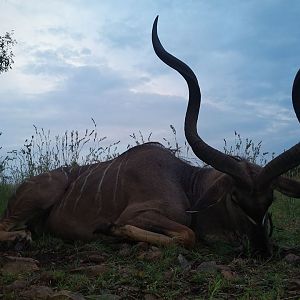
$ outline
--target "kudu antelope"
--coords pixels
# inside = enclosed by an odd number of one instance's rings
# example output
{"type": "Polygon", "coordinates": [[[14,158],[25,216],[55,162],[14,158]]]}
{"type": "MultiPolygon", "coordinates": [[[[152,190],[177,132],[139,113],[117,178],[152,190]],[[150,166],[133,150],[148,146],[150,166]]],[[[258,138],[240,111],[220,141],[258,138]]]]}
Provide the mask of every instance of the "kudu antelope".
{"type": "MultiPolygon", "coordinates": [[[[300,164],[300,143],[297,144],[268,163],[264,168],[239,158],[224,154],[205,143],[198,135],[196,127],[200,105],[201,93],[196,77],[188,66],[164,50],[157,36],[157,17],[152,28],[152,43],[157,56],[165,63],[180,73],[188,84],[189,97],[185,121],[185,136],[195,154],[211,168],[201,168],[193,166],[177,158],[167,149],[158,143],[148,143],[134,147],[113,160],[74,168],[63,167],[34,177],[25,181],[20,186],[10,200],[0,224],[0,241],[13,240],[17,238],[30,238],[30,233],[26,228],[35,229],[38,224],[44,230],[66,239],[77,240],[87,240],[96,239],[100,234],[104,234],[162,245],[177,243],[188,247],[194,245],[196,240],[208,234],[215,232],[229,234],[233,233],[241,237],[246,236],[254,250],[258,250],[264,253],[270,252],[270,245],[267,227],[269,220],[268,209],[272,203],[274,189],[291,197],[300,198],[300,182],[280,175],[300,164]],[[197,211],[191,214],[190,210],[197,211]]],[[[300,71],[298,71],[293,86],[292,97],[295,112],[300,122],[300,71]]]]}

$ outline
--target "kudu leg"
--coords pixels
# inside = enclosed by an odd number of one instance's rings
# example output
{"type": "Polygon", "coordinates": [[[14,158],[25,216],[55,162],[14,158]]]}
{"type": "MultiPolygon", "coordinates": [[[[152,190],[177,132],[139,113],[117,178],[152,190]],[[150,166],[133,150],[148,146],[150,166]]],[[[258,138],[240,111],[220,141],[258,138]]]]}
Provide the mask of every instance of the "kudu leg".
{"type": "Polygon", "coordinates": [[[26,230],[22,230],[10,231],[14,226],[14,224],[10,224],[9,220],[3,220],[0,225],[0,241],[9,241],[22,240],[26,241],[31,242],[31,235],[30,231],[26,230]]]}
{"type": "MultiPolygon", "coordinates": [[[[31,214],[30,215],[30,210],[28,211],[19,211],[22,213],[16,215],[12,214],[8,214],[7,217],[2,218],[0,221],[0,242],[7,241],[21,241],[30,242],[32,241],[31,237],[31,233],[30,231],[26,229],[27,225],[26,222],[30,220],[31,214]]],[[[34,208],[31,212],[34,215],[32,216],[36,215],[36,211],[34,208]]]]}
{"type": "Polygon", "coordinates": [[[125,223],[127,225],[116,225],[111,228],[111,234],[117,236],[128,238],[137,241],[141,241],[146,242],[157,245],[162,245],[179,244],[185,247],[192,247],[195,242],[195,235],[193,231],[188,227],[171,220],[159,214],[155,213],[147,213],[140,216],[125,223]]]}
{"type": "Polygon", "coordinates": [[[175,242],[172,238],[165,235],[145,230],[135,226],[131,225],[124,225],[122,226],[114,226],[111,230],[111,234],[115,236],[126,238],[137,241],[141,241],[156,245],[167,245],[174,244],[175,242]]]}
{"type": "Polygon", "coordinates": [[[65,173],[60,170],[55,170],[51,172],[41,174],[23,182],[16,191],[9,201],[8,206],[0,222],[0,241],[5,241],[22,240],[31,241],[31,233],[25,229],[29,223],[34,227],[33,220],[43,218],[46,211],[55,203],[60,200],[65,191],[67,185],[68,179],[65,173]]]}

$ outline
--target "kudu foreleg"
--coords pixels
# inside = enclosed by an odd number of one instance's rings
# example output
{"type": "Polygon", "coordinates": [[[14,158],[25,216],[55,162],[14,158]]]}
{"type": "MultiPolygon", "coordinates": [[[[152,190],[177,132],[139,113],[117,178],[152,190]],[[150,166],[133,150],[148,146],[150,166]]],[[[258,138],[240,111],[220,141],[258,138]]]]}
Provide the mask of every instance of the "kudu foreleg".
{"type": "Polygon", "coordinates": [[[127,222],[123,221],[122,223],[126,225],[116,225],[111,228],[111,234],[117,236],[128,238],[132,240],[139,241],[147,242],[151,244],[160,245],[164,245],[179,244],[185,247],[192,247],[195,243],[195,235],[193,231],[188,227],[171,220],[166,217],[154,212],[150,212],[148,213],[144,213],[136,218],[131,220],[127,222]]]}
{"type": "Polygon", "coordinates": [[[11,241],[18,240],[31,241],[31,233],[25,229],[29,223],[35,226],[31,222],[36,219],[42,221],[45,212],[58,201],[62,198],[68,183],[68,178],[62,168],[51,172],[41,174],[23,182],[16,191],[9,201],[8,206],[0,222],[0,241],[11,241]]]}
{"type": "Polygon", "coordinates": [[[11,241],[22,240],[27,242],[31,242],[31,233],[27,230],[22,230],[10,231],[10,227],[8,226],[4,226],[3,222],[1,225],[0,223],[0,241],[11,241]]]}

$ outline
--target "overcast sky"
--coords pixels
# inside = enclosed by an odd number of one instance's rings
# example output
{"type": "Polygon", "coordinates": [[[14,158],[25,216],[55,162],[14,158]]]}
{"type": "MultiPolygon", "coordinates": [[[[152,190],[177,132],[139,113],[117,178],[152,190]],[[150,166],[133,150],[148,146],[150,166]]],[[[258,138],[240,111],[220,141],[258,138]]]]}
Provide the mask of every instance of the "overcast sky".
{"type": "Polygon", "coordinates": [[[184,142],[183,123],[187,100],[187,87],[180,75],[165,65],[155,56],[151,42],[151,31],[154,18],[159,14],[158,33],[162,43],[167,50],[188,64],[198,77],[202,93],[202,101],[198,129],[204,140],[216,148],[222,149],[224,137],[229,141],[233,139],[235,130],[245,137],[263,141],[263,150],[279,153],[299,141],[300,127],[292,109],[291,98],[291,88],[294,77],[300,66],[300,1],[260,1],[191,1],[173,0],[67,1],[10,1],[0,0],[0,35],[12,30],[18,43],[13,49],[15,55],[13,69],[0,75],[0,124],[2,153],[8,149],[19,149],[34,132],[33,123],[40,128],[50,129],[53,135],[62,133],[66,130],[77,129],[81,131],[92,127],[91,116],[96,121],[100,135],[109,137],[108,142],[120,140],[125,145],[130,141],[129,134],[140,131],[146,136],[152,131],[152,139],[161,141],[163,137],[171,138],[170,123],[175,126],[180,143],[184,142]]]}

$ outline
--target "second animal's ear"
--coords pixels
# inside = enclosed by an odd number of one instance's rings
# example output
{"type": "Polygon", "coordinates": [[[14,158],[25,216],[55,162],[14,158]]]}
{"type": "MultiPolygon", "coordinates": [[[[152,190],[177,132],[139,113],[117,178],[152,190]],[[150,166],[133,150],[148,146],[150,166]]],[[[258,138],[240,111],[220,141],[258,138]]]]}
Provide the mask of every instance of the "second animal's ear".
{"type": "Polygon", "coordinates": [[[300,198],[300,181],[299,181],[282,176],[280,176],[280,177],[276,179],[274,188],[284,195],[295,198],[300,198]]]}
{"type": "Polygon", "coordinates": [[[228,175],[223,174],[220,178],[219,178],[211,183],[211,184],[201,198],[197,200],[187,212],[196,212],[201,210],[206,209],[216,204],[222,200],[226,195],[228,193],[232,191],[233,185],[233,179],[228,175]]]}

